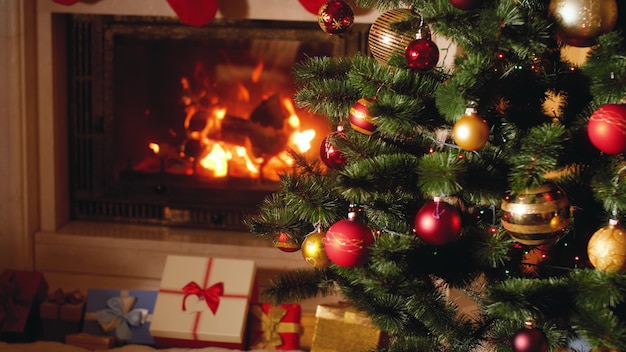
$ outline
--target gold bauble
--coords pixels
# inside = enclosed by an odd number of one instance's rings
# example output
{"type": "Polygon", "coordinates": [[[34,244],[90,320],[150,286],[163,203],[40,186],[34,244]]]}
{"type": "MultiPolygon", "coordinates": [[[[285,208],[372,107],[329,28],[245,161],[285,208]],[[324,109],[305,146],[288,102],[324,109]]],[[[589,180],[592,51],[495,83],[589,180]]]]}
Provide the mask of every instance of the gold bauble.
{"type": "Polygon", "coordinates": [[[617,20],[617,4],[616,0],[551,0],[549,10],[551,16],[556,23],[556,33],[558,38],[565,43],[577,47],[586,47],[594,45],[598,36],[612,31],[616,24],[617,20]]]}
{"type": "Polygon", "coordinates": [[[587,249],[590,262],[598,270],[609,272],[626,272],[626,230],[615,220],[611,220],[609,224],[595,232],[589,240],[587,249]]]}
{"type": "Polygon", "coordinates": [[[483,147],[489,139],[489,127],[485,120],[479,117],[473,109],[468,109],[465,114],[454,125],[452,133],[455,143],[464,150],[469,151],[474,151],[483,147]]]}
{"type": "Polygon", "coordinates": [[[313,267],[318,268],[327,268],[330,264],[330,260],[326,254],[324,246],[324,241],[325,233],[320,230],[317,230],[306,237],[303,242],[302,247],[302,254],[304,259],[307,264],[313,267]]]}
{"type": "Polygon", "coordinates": [[[412,31],[398,32],[392,29],[392,24],[405,21],[416,15],[409,9],[398,8],[387,11],[380,15],[372,24],[369,31],[368,44],[373,57],[381,64],[386,65],[391,57],[395,54],[404,55],[407,45],[415,38],[416,33],[413,29],[412,31]]]}
{"type": "Polygon", "coordinates": [[[562,190],[554,184],[549,183],[539,187],[515,194],[506,195],[500,207],[503,211],[502,224],[514,240],[522,244],[534,246],[553,243],[562,235],[570,220],[570,206],[568,198],[562,190]]]}

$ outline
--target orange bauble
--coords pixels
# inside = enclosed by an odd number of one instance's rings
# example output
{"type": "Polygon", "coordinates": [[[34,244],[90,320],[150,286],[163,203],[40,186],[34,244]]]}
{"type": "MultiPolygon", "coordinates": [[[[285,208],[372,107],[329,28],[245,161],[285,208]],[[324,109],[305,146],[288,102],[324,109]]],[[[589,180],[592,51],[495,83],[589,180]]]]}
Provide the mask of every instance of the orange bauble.
{"type": "Polygon", "coordinates": [[[626,231],[617,220],[610,220],[609,225],[602,228],[595,232],[589,240],[587,249],[590,262],[596,269],[607,272],[626,272],[626,231]]]}
{"type": "Polygon", "coordinates": [[[452,133],[455,143],[461,148],[467,151],[475,151],[482,148],[487,143],[489,136],[489,127],[485,120],[479,117],[474,109],[467,109],[465,115],[460,118],[454,125],[452,133]]]}

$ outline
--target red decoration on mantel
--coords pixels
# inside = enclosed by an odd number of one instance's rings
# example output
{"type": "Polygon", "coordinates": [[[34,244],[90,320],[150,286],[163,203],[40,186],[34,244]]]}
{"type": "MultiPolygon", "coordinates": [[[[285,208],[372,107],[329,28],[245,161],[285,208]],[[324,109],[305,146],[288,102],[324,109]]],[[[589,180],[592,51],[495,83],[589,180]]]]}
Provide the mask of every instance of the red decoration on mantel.
{"type": "Polygon", "coordinates": [[[179,18],[182,23],[194,26],[202,26],[207,24],[215,18],[218,8],[218,0],[166,0],[179,18]]]}
{"type": "Polygon", "coordinates": [[[300,4],[309,12],[315,15],[318,15],[320,7],[325,4],[327,0],[299,0],[300,4]]]}
{"type": "Polygon", "coordinates": [[[81,1],[79,0],[53,0],[53,2],[63,5],[64,5],[68,6],[73,5],[81,1]]]}

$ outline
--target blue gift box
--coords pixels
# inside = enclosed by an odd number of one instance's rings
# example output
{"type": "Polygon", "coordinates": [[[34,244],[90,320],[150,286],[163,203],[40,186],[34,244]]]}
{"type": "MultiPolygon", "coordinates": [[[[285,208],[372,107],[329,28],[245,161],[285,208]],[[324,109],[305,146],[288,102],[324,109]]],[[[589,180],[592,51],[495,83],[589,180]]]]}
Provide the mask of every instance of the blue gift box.
{"type": "Polygon", "coordinates": [[[119,343],[126,344],[154,345],[154,341],[149,331],[150,323],[158,291],[136,290],[122,290],[88,289],[83,327],[82,331],[89,334],[114,336],[119,343]]]}

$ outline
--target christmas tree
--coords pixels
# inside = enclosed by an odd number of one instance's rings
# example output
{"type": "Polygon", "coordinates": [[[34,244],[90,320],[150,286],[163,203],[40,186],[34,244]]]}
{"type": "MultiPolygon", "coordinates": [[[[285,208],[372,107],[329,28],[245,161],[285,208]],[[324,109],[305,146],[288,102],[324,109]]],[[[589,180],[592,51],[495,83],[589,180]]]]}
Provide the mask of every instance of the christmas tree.
{"type": "MultiPolygon", "coordinates": [[[[328,119],[338,129],[324,138],[319,159],[293,154],[296,164],[293,171],[281,176],[281,189],[261,203],[259,214],[247,221],[252,232],[282,246],[300,248],[311,267],[278,275],[263,293],[277,302],[291,302],[339,291],[345,300],[371,318],[390,338],[386,351],[463,351],[484,350],[544,351],[564,348],[577,337],[598,348],[626,350],[626,231],[622,225],[626,212],[626,104],[626,45],[615,0],[355,0],[352,5],[379,10],[381,14],[369,31],[369,55],[360,54],[347,58],[310,58],[296,66],[296,104],[328,119]],[[479,314],[468,316],[441,290],[441,282],[463,292],[475,302],[479,314]],[[447,52],[432,40],[432,35],[446,38],[460,48],[452,66],[438,66],[439,55],[447,52]],[[585,63],[575,65],[563,56],[564,47],[588,47],[585,63]],[[521,340],[532,347],[517,345],[521,340]]],[[[337,36],[352,23],[346,2],[328,1],[320,11],[320,27],[337,36]]]]}

